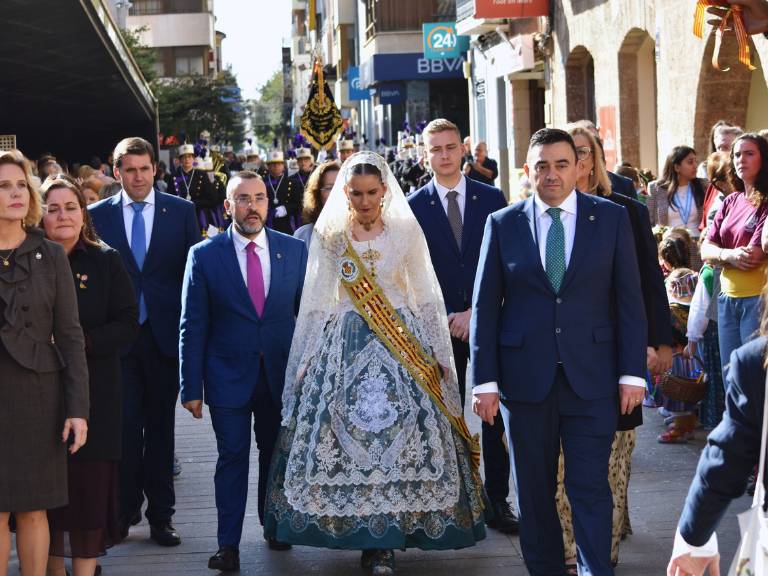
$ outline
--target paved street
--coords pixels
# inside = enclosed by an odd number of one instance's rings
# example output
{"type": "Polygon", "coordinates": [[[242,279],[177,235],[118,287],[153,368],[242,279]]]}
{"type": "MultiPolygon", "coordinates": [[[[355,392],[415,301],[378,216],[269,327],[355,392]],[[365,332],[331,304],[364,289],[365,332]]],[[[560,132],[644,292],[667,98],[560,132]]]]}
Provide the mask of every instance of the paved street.
{"type": "MultiPolygon", "coordinates": [[[[132,575],[148,576],[213,574],[207,567],[207,559],[216,549],[216,514],[213,492],[213,474],[216,457],[215,442],[207,413],[203,422],[195,421],[180,409],[177,413],[177,452],[183,463],[183,474],[177,481],[177,509],[175,524],[183,538],[182,546],[165,550],[151,543],[147,521],[134,528],[126,542],[115,548],[102,561],[105,576],[132,575]]],[[[657,444],[655,438],[660,426],[658,415],[646,408],[646,424],[639,429],[638,447],[634,456],[630,493],[631,516],[634,533],[622,546],[617,575],[636,576],[663,574],[670,553],[675,526],[704,438],[688,445],[666,446],[657,444]]],[[[286,575],[313,574],[333,576],[362,575],[358,553],[298,547],[289,552],[275,552],[268,550],[263,540],[256,511],[257,453],[254,447],[251,460],[251,493],[241,551],[242,575],[286,575]]],[[[453,552],[424,552],[412,550],[397,555],[398,573],[404,576],[444,576],[447,569],[462,576],[521,576],[526,574],[517,539],[489,530],[489,537],[474,548],[453,552]]],[[[736,513],[749,506],[749,499],[743,498],[732,506],[719,534],[724,559],[732,557],[737,540],[736,513]]],[[[470,427],[478,428],[478,418],[469,415],[470,427]]],[[[17,564],[14,559],[10,574],[17,574],[17,564]]]]}

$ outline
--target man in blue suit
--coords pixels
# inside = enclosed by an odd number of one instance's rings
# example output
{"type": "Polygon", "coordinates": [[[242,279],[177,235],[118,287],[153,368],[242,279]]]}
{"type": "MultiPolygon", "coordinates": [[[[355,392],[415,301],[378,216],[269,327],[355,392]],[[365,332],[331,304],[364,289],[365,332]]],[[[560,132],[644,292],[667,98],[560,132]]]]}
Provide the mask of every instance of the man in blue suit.
{"type": "Polygon", "coordinates": [[[155,170],[154,151],[150,143],[140,138],[128,138],[121,141],[114,150],[114,176],[123,184],[121,192],[88,208],[99,237],[119,252],[131,277],[139,306],[140,336],[122,359],[123,415],[123,445],[121,465],[121,530],[123,537],[127,536],[130,525],[139,523],[145,494],[148,502],[146,516],[150,524],[152,538],[162,546],[180,545],[180,537],[171,523],[175,504],[173,477],[175,407],[179,389],[178,372],[178,326],[183,273],[188,249],[201,239],[192,202],[153,190],[155,170]]]}
{"type": "MultiPolygon", "coordinates": [[[[202,418],[203,397],[209,406],[219,454],[214,480],[218,520],[218,552],[209,559],[209,569],[239,570],[239,548],[247,500],[251,426],[259,449],[258,512],[263,524],[269,465],[280,426],[281,403],[287,360],[301,296],[307,260],[307,250],[304,242],[265,227],[269,205],[266,186],[256,172],[242,171],[228,182],[225,207],[234,222],[227,231],[203,242],[190,251],[185,272],[180,329],[181,387],[182,404],[197,418],[202,418]]],[[[270,549],[285,550],[291,546],[269,539],[270,549]]]]}
{"type": "Polygon", "coordinates": [[[561,130],[543,129],[532,135],[525,170],[535,189],[535,196],[491,215],[486,224],[475,286],[470,332],[471,366],[475,412],[490,423],[499,409],[499,397],[512,453],[519,508],[521,549],[529,572],[535,576],[564,575],[563,540],[555,503],[557,464],[561,443],[565,459],[565,486],[572,506],[580,575],[613,575],[610,557],[612,516],[612,497],[608,481],[608,462],[617,421],[617,409],[626,414],[642,402],[645,388],[646,324],[632,231],[626,210],[619,205],[575,191],[577,154],[571,135],[561,130]]]}
{"type": "MultiPolygon", "coordinates": [[[[507,206],[506,200],[499,189],[466,177],[461,172],[461,162],[464,152],[458,127],[447,119],[435,119],[424,128],[425,157],[434,173],[434,179],[409,197],[409,203],[426,237],[432,263],[438,279],[446,305],[462,405],[465,397],[467,364],[469,359],[469,324],[471,313],[471,298],[480,251],[483,226],[489,214],[507,206]]],[[[503,442],[504,427],[501,416],[497,415],[494,424],[482,424],[482,447],[485,475],[485,486],[492,508],[488,525],[505,533],[517,533],[518,522],[507,501],[509,490],[510,460],[503,442]]]]}

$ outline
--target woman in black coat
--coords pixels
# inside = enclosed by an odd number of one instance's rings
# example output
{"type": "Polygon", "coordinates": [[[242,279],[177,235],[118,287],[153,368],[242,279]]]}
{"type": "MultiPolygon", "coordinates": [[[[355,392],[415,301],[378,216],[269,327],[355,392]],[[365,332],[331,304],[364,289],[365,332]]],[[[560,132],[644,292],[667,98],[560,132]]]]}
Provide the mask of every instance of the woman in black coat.
{"type": "Polygon", "coordinates": [[[63,246],[68,256],[77,295],[80,321],[84,332],[90,387],[89,441],[83,449],[68,459],[69,505],[48,511],[51,536],[49,574],[64,574],[64,556],[73,557],[74,576],[93,576],[98,557],[105,554],[105,549],[119,540],[118,519],[118,465],[121,455],[121,420],[120,351],[131,343],[138,333],[138,309],[130,280],[118,252],[98,242],[87,212],[85,199],[78,185],[70,178],[60,175],[45,182],[41,191],[47,208],[42,223],[47,237],[63,246]]]}

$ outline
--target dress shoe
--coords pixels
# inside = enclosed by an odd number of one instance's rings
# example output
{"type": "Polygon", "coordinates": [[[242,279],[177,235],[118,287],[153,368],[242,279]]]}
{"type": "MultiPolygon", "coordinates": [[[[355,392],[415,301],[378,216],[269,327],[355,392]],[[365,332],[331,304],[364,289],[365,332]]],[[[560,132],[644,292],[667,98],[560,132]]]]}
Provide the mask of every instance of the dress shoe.
{"type": "Polygon", "coordinates": [[[512,511],[509,503],[505,501],[491,503],[493,518],[486,522],[488,526],[505,534],[517,534],[519,531],[519,521],[512,511]]]}
{"type": "Polygon", "coordinates": [[[291,544],[279,541],[273,538],[266,538],[268,545],[269,549],[277,551],[284,551],[289,550],[293,547],[291,544]]]}
{"type": "Polygon", "coordinates": [[[161,546],[171,547],[181,544],[181,538],[175,529],[169,521],[162,523],[150,525],[150,534],[152,539],[161,546]]]}
{"type": "Polygon", "coordinates": [[[123,517],[119,522],[119,532],[122,540],[123,539],[127,538],[129,531],[130,527],[137,525],[141,522],[142,517],[141,510],[137,510],[133,515],[127,517],[123,517]]]}
{"type": "Polygon", "coordinates": [[[223,546],[218,550],[216,554],[210,557],[208,564],[208,568],[212,570],[217,570],[225,572],[230,571],[240,571],[239,549],[229,546],[223,546]]]}

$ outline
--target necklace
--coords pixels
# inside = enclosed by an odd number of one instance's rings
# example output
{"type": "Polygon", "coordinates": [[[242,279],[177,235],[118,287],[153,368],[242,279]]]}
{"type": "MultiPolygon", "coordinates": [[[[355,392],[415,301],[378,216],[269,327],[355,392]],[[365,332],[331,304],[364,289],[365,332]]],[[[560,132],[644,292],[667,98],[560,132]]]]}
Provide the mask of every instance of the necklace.
{"type": "Polygon", "coordinates": [[[276,189],[273,183],[273,179],[271,175],[268,179],[268,181],[273,193],[273,203],[277,206],[279,203],[277,192],[279,189],[285,176],[285,171],[279,180],[276,189]]]}
{"type": "Polygon", "coordinates": [[[17,248],[14,248],[10,250],[6,256],[1,255],[0,253],[0,261],[2,261],[2,266],[8,268],[6,267],[10,267],[10,260],[12,256],[16,249],[17,248]]]}
{"type": "Polygon", "coordinates": [[[190,196],[190,191],[189,193],[190,186],[194,178],[195,173],[195,169],[193,169],[190,174],[189,182],[187,182],[187,180],[185,176],[183,170],[181,176],[186,190],[186,194],[185,199],[189,198],[190,196]]]}
{"type": "Polygon", "coordinates": [[[361,258],[366,261],[371,272],[372,277],[376,278],[375,266],[376,262],[381,259],[381,253],[373,248],[370,239],[368,242],[368,249],[361,254],[361,258]]]}

